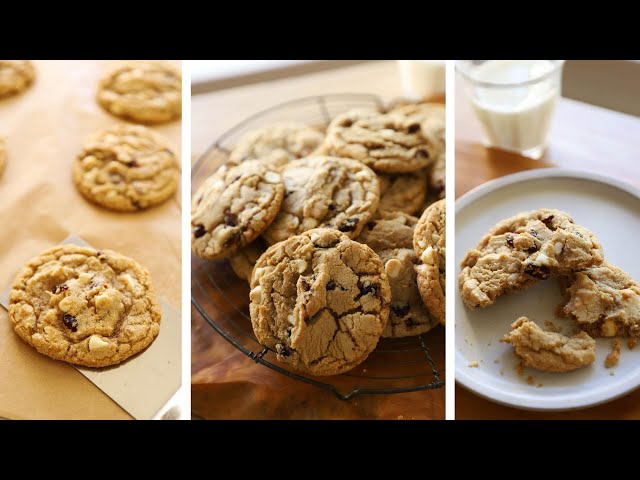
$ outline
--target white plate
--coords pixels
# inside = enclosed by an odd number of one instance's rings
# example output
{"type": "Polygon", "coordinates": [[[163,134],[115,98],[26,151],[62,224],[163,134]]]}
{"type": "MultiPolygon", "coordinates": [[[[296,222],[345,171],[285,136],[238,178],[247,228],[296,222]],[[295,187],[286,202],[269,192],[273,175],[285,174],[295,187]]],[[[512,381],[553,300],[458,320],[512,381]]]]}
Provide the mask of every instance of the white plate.
{"type": "MultiPolygon", "coordinates": [[[[567,373],[545,373],[527,368],[522,376],[516,372],[517,359],[510,345],[498,341],[510,328],[510,324],[523,314],[543,327],[546,319],[563,326],[563,321],[556,318],[554,311],[562,300],[556,280],[551,279],[538,284],[523,292],[499,298],[491,307],[470,311],[460,298],[456,281],[455,305],[456,381],[480,396],[506,405],[535,410],[566,410],[588,407],[614,399],[640,386],[640,345],[630,352],[623,338],[621,358],[617,366],[611,369],[604,368],[605,357],[611,350],[611,339],[597,339],[596,361],[592,366],[567,373]],[[480,367],[474,368],[467,365],[477,361],[480,367]],[[533,386],[528,383],[528,376],[533,377],[533,386]]],[[[459,265],[467,250],[474,247],[485,233],[500,220],[522,211],[544,208],[555,208],[569,212],[577,223],[590,229],[601,240],[607,260],[640,280],[640,251],[637,239],[640,235],[640,190],[607,177],[583,172],[553,168],[529,171],[503,177],[470,191],[456,202],[456,278],[460,271],[459,265]]]]}

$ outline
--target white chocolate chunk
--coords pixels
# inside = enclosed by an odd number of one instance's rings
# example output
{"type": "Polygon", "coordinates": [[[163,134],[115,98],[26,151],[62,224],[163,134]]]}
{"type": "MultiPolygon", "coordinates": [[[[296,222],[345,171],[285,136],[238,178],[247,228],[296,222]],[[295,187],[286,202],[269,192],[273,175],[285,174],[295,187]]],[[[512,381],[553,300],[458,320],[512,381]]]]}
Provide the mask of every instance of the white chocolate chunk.
{"type": "Polygon", "coordinates": [[[389,277],[393,278],[397,278],[400,274],[402,270],[402,264],[399,260],[395,259],[391,259],[386,262],[385,267],[385,271],[389,277]]]}
{"type": "Polygon", "coordinates": [[[264,179],[267,183],[276,184],[281,182],[281,176],[277,173],[275,172],[269,171],[264,175],[264,179]]]}
{"type": "Polygon", "coordinates": [[[105,341],[97,335],[92,335],[89,340],[89,350],[92,352],[103,350],[107,347],[109,346],[109,342],[105,341]]]}
{"type": "Polygon", "coordinates": [[[427,265],[434,265],[435,261],[434,263],[433,249],[430,245],[423,253],[421,257],[422,262],[427,265]]]}
{"type": "Polygon", "coordinates": [[[262,300],[262,288],[259,284],[258,286],[251,290],[250,293],[250,298],[251,302],[260,304],[262,300]]]}

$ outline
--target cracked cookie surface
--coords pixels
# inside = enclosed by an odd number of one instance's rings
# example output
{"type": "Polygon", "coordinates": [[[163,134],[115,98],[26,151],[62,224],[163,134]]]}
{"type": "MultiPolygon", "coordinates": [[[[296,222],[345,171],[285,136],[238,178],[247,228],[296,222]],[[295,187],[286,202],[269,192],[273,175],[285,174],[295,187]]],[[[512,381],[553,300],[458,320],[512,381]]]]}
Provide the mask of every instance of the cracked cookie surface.
{"type": "Polygon", "coordinates": [[[422,132],[421,122],[399,115],[385,114],[372,110],[354,110],[338,116],[329,125],[326,138],[319,151],[323,154],[349,158],[359,161],[378,172],[387,173],[404,173],[417,171],[428,167],[435,159],[435,146],[422,132]]]}
{"type": "Polygon", "coordinates": [[[445,143],[446,119],[446,105],[437,103],[418,103],[399,106],[390,110],[389,114],[401,115],[413,121],[417,121],[421,122],[422,130],[423,134],[437,147],[437,153],[443,152],[445,143]]]}
{"type": "Polygon", "coordinates": [[[428,173],[426,169],[406,174],[381,174],[377,176],[380,183],[380,210],[401,211],[412,215],[422,210],[426,200],[427,194],[427,177],[428,173]]]}
{"type": "Polygon", "coordinates": [[[34,79],[35,74],[33,64],[28,60],[0,60],[0,99],[6,97],[12,96],[20,93],[30,86],[34,79]]]}
{"type": "Polygon", "coordinates": [[[193,251],[200,257],[211,260],[227,256],[249,244],[265,231],[280,209],[284,194],[284,188],[282,176],[267,165],[257,161],[248,161],[238,165],[229,164],[221,166],[215,173],[205,180],[192,199],[191,218],[191,242],[193,251]]]}
{"type": "Polygon", "coordinates": [[[565,212],[549,209],[541,209],[533,211],[520,213],[498,223],[483,237],[477,247],[468,251],[461,264],[462,269],[458,279],[461,297],[465,304],[471,308],[488,306],[494,303],[497,297],[522,290],[539,280],[554,276],[562,276],[600,264],[603,260],[603,252],[599,241],[589,230],[574,223],[573,219],[565,212]]]}
{"type": "Polygon", "coordinates": [[[9,318],[17,334],[39,352],[52,358],[79,365],[101,367],[117,364],[149,346],[159,333],[161,314],[148,272],[135,261],[116,252],[72,245],[61,245],[48,250],[30,260],[15,279],[10,293],[9,318]]]}
{"type": "Polygon", "coordinates": [[[565,293],[568,301],[563,310],[565,314],[577,321],[580,328],[595,337],[613,337],[617,336],[640,337],[640,285],[625,272],[606,262],[600,266],[574,273],[568,280],[569,285],[565,293]]]}
{"type": "Polygon", "coordinates": [[[366,223],[361,233],[356,239],[358,242],[366,244],[375,251],[387,250],[399,248],[412,248],[413,244],[413,234],[418,218],[403,212],[379,210],[375,215],[374,218],[366,223]]]}
{"type": "Polygon", "coordinates": [[[417,275],[417,282],[419,291],[428,310],[441,324],[445,325],[446,314],[445,316],[446,268],[446,209],[445,198],[432,204],[424,211],[415,228],[413,239],[413,247],[417,257],[418,263],[415,267],[417,275]]]}
{"type": "Polygon", "coordinates": [[[136,211],[157,205],[169,199],[177,191],[180,174],[179,161],[166,140],[154,131],[142,126],[120,124],[96,133],[89,138],[74,162],[73,171],[73,180],[80,193],[90,201],[107,208],[119,211],[136,211]]]}
{"type": "Polygon", "coordinates": [[[279,214],[263,235],[269,244],[273,244],[314,228],[334,228],[353,238],[357,237],[366,223],[376,212],[379,202],[379,184],[376,174],[366,166],[356,161],[344,158],[313,156],[290,162],[282,170],[285,188],[285,196],[279,214]]]}
{"type": "Polygon", "coordinates": [[[348,371],[366,359],[376,346],[389,317],[390,289],[380,258],[367,246],[354,241],[338,231],[329,229],[314,229],[272,246],[260,257],[253,272],[250,296],[250,312],[253,329],[258,341],[276,352],[279,360],[285,362],[298,371],[314,375],[334,375],[348,371]]]}
{"type": "Polygon", "coordinates": [[[500,340],[513,345],[516,355],[522,359],[524,365],[541,371],[558,372],[566,372],[590,365],[595,362],[595,351],[596,343],[587,333],[581,332],[576,335],[569,337],[553,332],[544,331],[536,324],[525,317],[521,317],[511,325],[512,330],[500,340]]]}
{"type": "Polygon", "coordinates": [[[240,139],[230,155],[230,161],[238,163],[249,160],[259,160],[275,166],[281,166],[293,160],[311,155],[322,143],[324,139],[324,134],[318,130],[301,123],[291,122],[283,122],[274,124],[249,132],[240,139]]]}
{"type": "Polygon", "coordinates": [[[168,62],[153,60],[128,60],[126,61],[116,61],[108,65],[98,87],[97,96],[97,101],[105,110],[118,117],[138,123],[153,124],[167,122],[181,117],[182,107],[181,97],[182,83],[180,70],[168,62]]]}

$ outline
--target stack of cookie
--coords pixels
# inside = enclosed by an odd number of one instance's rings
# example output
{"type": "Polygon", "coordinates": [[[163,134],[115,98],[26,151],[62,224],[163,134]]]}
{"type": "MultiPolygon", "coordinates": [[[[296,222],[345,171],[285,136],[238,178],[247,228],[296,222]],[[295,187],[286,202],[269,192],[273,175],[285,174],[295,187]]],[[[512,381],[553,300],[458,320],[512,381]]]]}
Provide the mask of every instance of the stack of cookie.
{"type": "Polygon", "coordinates": [[[542,371],[565,372],[591,364],[595,361],[595,342],[592,337],[640,337],[640,286],[627,273],[605,261],[601,244],[594,234],[584,227],[577,225],[569,214],[559,210],[542,209],[521,213],[500,222],[485,235],[476,248],[468,251],[462,262],[459,283],[461,298],[469,308],[483,308],[492,305],[499,296],[520,291],[548,277],[559,277],[566,301],[561,310],[563,315],[573,320],[581,332],[570,338],[557,332],[545,331],[526,317],[520,317],[512,326],[512,330],[502,341],[512,344],[525,365],[542,371]]]}
{"type": "Polygon", "coordinates": [[[314,375],[339,375],[361,363],[375,348],[380,337],[399,337],[423,334],[444,320],[445,207],[444,200],[444,105],[419,103],[383,110],[352,110],[336,117],[325,130],[298,123],[280,123],[247,133],[231,152],[229,161],[204,182],[192,198],[192,249],[197,256],[211,260],[228,257],[235,272],[251,285],[250,308],[253,329],[259,342],[276,352],[279,358],[298,371],[314,375]]]}

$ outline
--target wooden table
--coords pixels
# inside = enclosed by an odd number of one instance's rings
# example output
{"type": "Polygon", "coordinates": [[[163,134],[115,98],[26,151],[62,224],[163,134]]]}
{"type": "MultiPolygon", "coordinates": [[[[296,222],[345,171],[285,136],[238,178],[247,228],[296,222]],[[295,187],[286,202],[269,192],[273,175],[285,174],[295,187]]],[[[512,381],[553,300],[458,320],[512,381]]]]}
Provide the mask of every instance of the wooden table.
{"type": "MultiPolygon", "coordinates": [[[[519,171],[556,166],[607,174],[640,187],[640,119],[638,118],[563,98],[558,104],[551,130],[548,150],[542,160],[531,160],[518,155],[493,149],[487,149],[481,145],[481,129],[464,94],[461,84],[461,78],[456,78],[456,132],[456,163],[455,172],[456,198],[486,181],[519,171]]],[[[600,406],[579,411],[556,413],[531,412],[502,406],[478,397],[456,384],[456,419],[640,419],[640,389],[617,400],[600,406]]]]}
{"type": "MultiPolygon", "coordinates": [[[[196,310],[192,307],[192,406],[194,414],[207,418],[294,419],[412,419],[444,419],[445,388],[403,394],[360,396],[349,402],[339,400],[330,393],[291,379],[255,363],[220,337],[204,320],[196,310]]],[[[383,100],[390,100],[401,95],[401,86],[395,62],[367,62],[366,64],[198,95],[192,98],[192,158],[194,162],[219,135],[242,120],[261,110],[288,100],[314,95],[333,93],[370,93],[379,95],[383,100]]],[[[433,334],[435,340],[444,344],[443,329],[439,328],[433,334]]],[[[437,364],[444,364],[443,348],[434,353],[437,364]]]]}

